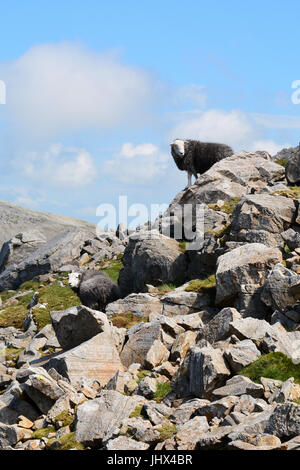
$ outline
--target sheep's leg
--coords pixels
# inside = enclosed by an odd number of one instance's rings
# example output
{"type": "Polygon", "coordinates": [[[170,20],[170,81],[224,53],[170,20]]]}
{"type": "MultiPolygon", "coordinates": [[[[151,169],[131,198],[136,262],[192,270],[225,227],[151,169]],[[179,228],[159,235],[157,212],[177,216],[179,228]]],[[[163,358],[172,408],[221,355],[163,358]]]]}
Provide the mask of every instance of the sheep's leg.
{"type": "Polygon", "coordinates": [[[188,172],[188,187],[191,186],[192,182],[192,173],[190,172],[188,172]]]}

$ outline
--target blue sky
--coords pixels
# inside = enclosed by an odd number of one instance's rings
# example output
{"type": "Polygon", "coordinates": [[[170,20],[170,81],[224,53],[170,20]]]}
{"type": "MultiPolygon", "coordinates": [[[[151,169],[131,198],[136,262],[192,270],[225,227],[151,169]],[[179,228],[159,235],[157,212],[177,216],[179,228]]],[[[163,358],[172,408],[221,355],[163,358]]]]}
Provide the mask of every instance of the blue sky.
{"type": "Polygon", "coordinates": [[[13,0],[0,5],[0,79],[6,82],[8,103],[0,106],[0,165],[1,171],[0,198],[38,210],[49,211],[96,221],[95,208],[102,203],[117,203],[118,195],[127,195],[130,203],[167,203],[186,185],[186,176],[176,169],[169,152],[169,142],[176,137],[226,142],[235,149],[266,150],[273,154],[282,147],[299,144],[300,136],[300,106],[292,102],[292,82],[300,79],[298,55],[300,4],[295,0],[280,1],[256,0],[242,2],[234,0],[141,1],[59,0],[13,0]]]}

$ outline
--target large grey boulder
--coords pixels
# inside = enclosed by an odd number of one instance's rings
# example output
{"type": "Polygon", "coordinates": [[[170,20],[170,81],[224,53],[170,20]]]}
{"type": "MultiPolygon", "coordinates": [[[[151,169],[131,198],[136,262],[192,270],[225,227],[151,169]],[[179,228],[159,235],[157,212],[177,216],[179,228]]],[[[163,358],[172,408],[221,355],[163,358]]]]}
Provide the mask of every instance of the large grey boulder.
{"type": "Polygon", "coordinates": [[[80,258],[82,248],[87,240],[95,235],[92,232],[71,228],[57,235],[49,241],[41,246],[31,254],[16,265],[11,265],[0,274],[0,290],[11,289],[16,289],[24,282],[32,279],[36,276],[57,270],[62,266],[71,263],[80,258]]]}
{"type": "Polygon", "coordinates": [[[143,398],[138,396],[130,397],[125,396],[120,393],[115,391],[108,390],[101,392],[99,398],[87,401],[79,406],[77,410],[74,424],[75,430],[75,436],[78,442],[82,443],[86,446],[96,447],[101,445],[104,440],[108,440],[112,436],[113,432],[121,423],[126,418],[128,418],[131,413],[139,404],[144,402],[143,398]]]}
{"type": "Polygon", "coordinates": [[[300,150],[298,146],[298,151],[294,153],[294,155],[290,158],[286,167],[286,178],[289,184],[299,184],[300,180],[300,150]]]}
{"type": "Polygon", "coordinates": [[[274,310],[284,311],[285,307],[291,307],[296,304],[298,299],[296,286],[300,284],[300,276],[285,267],[281,264],[276,264],[269,273],[263,288],[261,298],[266,305],[274,310]]]}
{"type": "Polygon", "coordinates": [[[181,251],[177,241],[154,232],[142,232],[132,235],[129,239],[129,243],[125,250],[123,258],[124,269],[120,270],[119,283],[122,294],[126,295],[133,292],[143,292],[146,288],[146,284],[150,284],[155,286],[166,283],[177,282],[183,283],[186,277],[186,260],[184,255],[181,251]]]}
{"type": "Polygon", "coordinates": [[[259,243],[250,243],[237,248],[219,257],[217,264],[216,279],[216,303],[220,305],[228,304],[244,314],[263,318],[266,312],[266,308],[260,298],[261,292],[269,270],[277,263],[281,263],[282,255],[279,249],[268,247],[259,243]]]}
{"type": "Polygon", "coordinates": [[[161,316],[150,323],[140,323],[132,327],[128,332],[129,338],[122,351],[120,356],[121,360],[125,367],[129,367],[131,364],[136,363],[152,368],[168,359],[169,353],[167,345],[171,348],[176,335],[184,331],[183,328],[179,327],[176,323],[162,316],[161,316]]]}
{"type": "Polygon", "coordinates": [[[50,314],[53,327],[57,338],[62,348],[66,350],[73,348],[90,339],[94,336],[105,331],[107,331],[111,335],[109,322],[106,315],[100,311],[96,311],[84,306],[79,306],[75,307],[70,307],[68,310],[52,312],[50,314]]]}
{"type": "Polygon", "coordinates": [[[247,243],[262,243],[268,246],[282,245],[283,241],[280,234],[291,226],[295,213],[295,205],[292,199],[277,195],[258,194],[249,195],[241,200],[237,205],[234,211],[231,225],[230,236],[230,240],[247,243]]]}
{"type": "Polygon", "coordinates": [[[223,340],[227,338],[231,335],[232,331],[231,323],[236,320],[242,319],[241,314],[234,308],[227,307],[223,309],[211,320],[205,326],[200,334],[205,339],[212,344],[218,341],[223,340]]]}
{"type": "Polygon", "coordinates": [[[16,444],[18,440],[17,429],[17,427],[13,425],[7,425],[0,423],[0,450],[4,450],[7,448],[16,444]]]}
{"type": "Polygon", "coordinates": [[[192,396],[200,398],[210,398],[214,389],[224,384],[226,380],[230,375],[230,372],[225,362],[221,351],[208,346],[200,348],[196,346],[190,349],[179,369],[176,386],[177,396],[187,397],[192,396]]]}
{"type": "Polygon", "coordinates": [[[291,228],[289,228],[289,229],[281,233],[281,235],[284,241],[287,245],[290,250],[293,251],[297,248],[300,248],[300,233],[296,231],[291,228]]]}
{"type": "Polygon", "coordinates": [[[253,362],[258,359],[261,354],[254,343],[250,340],[244,340],[234,345],[230,345],[226,350],[224,354],[233,372],[237,372],[253,362]]]}
{"type": "Polygon", "coordinates": [[[102,386],[106,385],[112,377],[114,377],[118,370],[124,370],[116,347],[114,338],[112,333],[106,331],[98,334],[89,340],[72,349],[52,357],[47,365],[47,369],[54,368],[63,376],[69,379],[71,383],[75,385],[79,383],[82,377],[91,378],[99,381],[102,386]]]}
{"type": "Polygon", "coordinates": [[[278,437],[294,437],[299,436],[300,432],[300,406],[292,403],[286,403],[277,405],[270,417],[266,426],[265,432],[276,435],[278,437]]]}

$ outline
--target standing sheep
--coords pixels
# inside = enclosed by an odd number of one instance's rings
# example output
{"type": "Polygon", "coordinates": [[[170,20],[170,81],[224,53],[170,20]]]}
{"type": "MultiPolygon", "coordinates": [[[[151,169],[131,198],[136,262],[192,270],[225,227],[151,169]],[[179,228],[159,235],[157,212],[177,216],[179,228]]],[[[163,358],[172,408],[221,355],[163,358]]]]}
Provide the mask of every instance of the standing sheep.
{"type": "Polygon", "coordinates": [[[106,274],[92,270],[88,270],[83,272],[74,272],[69,274],[69,285],[78,295],[83,305],[93,309],[104,310],[108,304],[120,298],[120,293],[119,288],[106,274]]]}
{"type": "Polygon", "coordinates": [[[188,172],[188,186],[191,186],[192,174],[197,180],[198,174],[202,174],[208,170],[217,162],[233,154],[232,148],[224,144],[202,142],[195,140],[186,140],[176,139],[171,144],[171,153],[178,168],[178,169],[183,170],[188,172]]]}

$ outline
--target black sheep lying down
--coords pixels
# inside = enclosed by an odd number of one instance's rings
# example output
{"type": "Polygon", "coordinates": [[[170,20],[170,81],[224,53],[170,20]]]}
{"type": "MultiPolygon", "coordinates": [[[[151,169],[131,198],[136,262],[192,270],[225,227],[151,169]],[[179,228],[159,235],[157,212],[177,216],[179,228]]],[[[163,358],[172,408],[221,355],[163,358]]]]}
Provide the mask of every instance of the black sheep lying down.
{"type": "Polygon", "coordinates": [[[224,144],[202,142],[195,140],[186,140],[176,139],[171,144],[171,152],[178,169],[188,172],[188,186],[191,186],[191,180],[192,174],[197,180],[198,174],[202,174],[211,168],[217,162],[234,154],[232,148],[224,144]]]}
{"type": "Polygon", "coordinates": [[[106,274],[93,270],[87,270],[83,272],[73,272],[69,274],[69,285],[78,295],[82,304],[92,309],[97,309],[103,312],[108,304],[120,298],[120,293],[119,288],[106,274]]]}

